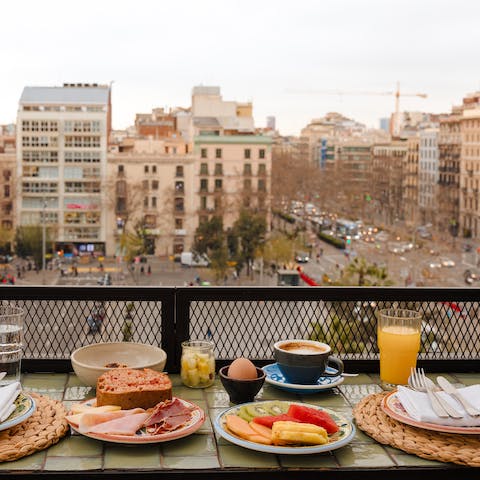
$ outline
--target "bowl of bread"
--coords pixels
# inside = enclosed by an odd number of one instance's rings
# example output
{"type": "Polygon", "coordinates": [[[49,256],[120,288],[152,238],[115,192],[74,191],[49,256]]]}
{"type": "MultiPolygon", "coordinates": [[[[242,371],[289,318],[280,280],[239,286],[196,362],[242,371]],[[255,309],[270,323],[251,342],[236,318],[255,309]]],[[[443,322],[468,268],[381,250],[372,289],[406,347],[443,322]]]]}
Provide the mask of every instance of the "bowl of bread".
{"type": "Polygon", "coordinates": [[[74,372],[85,385],[96,387],[97,383],[97,379],[103,374],[113,369],[123,368],[140,369],[148,368],[162,373],[165,366],[167,358],[166,352],[160,348],[153,345],[129,342],[107,342],[103,343],[98,343],[80,347],[71,354],[71,361],[74,372]]]}

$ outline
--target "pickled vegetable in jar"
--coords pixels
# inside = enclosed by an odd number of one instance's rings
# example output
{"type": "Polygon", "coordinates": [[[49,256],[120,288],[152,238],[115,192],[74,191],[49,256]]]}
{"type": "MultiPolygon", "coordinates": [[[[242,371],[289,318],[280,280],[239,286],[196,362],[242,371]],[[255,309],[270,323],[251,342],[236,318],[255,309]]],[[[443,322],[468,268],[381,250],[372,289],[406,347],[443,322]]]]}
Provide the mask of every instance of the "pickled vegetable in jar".
{"type": "Polygon", "coordinates": [[[213,384],[215,379],[215,367],[214,346],[212,342],[200,340],[186,341],[182,343],[181,370],[181,378],[184,385],[194,388],[204,388],[213,384]]]}

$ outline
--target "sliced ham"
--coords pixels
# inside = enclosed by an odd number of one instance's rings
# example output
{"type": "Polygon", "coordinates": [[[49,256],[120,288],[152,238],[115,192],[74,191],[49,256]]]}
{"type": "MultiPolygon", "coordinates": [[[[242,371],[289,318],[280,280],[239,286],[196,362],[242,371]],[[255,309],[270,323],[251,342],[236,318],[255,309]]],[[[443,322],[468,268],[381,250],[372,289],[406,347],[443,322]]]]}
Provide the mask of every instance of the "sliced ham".
{"type": "Polygon", "coordinates": [[[136,408],[129,410],[119,410],[111,412],[86,412],[79,415],[78,420],[78,429],[80,433],[84,433],[90,431],[90,428],[96,425],[127,416],[132,414],[141,413],[145,413],[144,409],[136,408]]]}
{"type": "Polygon", "coordinates": [[[126,435],[133,436],[143,425],[149,414],[147,413],[134,413],[128,415],[95,425],[89,428],[87,432],[92,433],[116,435],[126,435]]]}
{"type": "Polygon", "coordinates": [[[169,400],[159,403],[154,409],[150,416],[146,421],[144,426],[149,426],[154,425],[160,423],[165,419],[179,415],[190,415],[190,408],[185,406],[178,398],[174,398],[173,400],[169,400]]]}

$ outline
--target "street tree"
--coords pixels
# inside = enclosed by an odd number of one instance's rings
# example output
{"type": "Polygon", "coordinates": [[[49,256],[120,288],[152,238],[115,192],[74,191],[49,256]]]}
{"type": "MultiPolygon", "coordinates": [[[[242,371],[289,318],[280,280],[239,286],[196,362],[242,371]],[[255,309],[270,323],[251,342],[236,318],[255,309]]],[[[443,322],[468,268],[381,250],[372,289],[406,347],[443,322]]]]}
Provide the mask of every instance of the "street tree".
{"type": "MultiPolygon", "coordinates": [[[[17,228],[15,238],[16,252],[19,257],[25,258],[30,256],[33,257],[35,265],[39,268],[42,264],[43,236],[42,227],[39,225],[25,225],[17,228]]],[[[46,228],[46,245],[50,245],[50,229],[46,228]]],[[[47,248],[47,252],[52,250],[47,248]]]]}
{"type": "Polygon", "coordinates": [[[345,269],[340,282],[345,285],[372,286],[378,286],[382,285],[384,286],[393,284],[392,280],[389,278],[387,269],[384,267],[380,267],[377,265],[368,263],[364,257],[356,257],[349,263],[345,269]]]}

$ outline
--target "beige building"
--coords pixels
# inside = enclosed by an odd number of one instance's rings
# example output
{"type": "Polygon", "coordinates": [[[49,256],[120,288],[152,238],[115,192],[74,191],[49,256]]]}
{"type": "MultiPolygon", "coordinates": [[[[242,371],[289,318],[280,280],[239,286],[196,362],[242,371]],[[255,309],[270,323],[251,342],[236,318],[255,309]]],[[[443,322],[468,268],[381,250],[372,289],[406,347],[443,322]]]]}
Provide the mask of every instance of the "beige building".
{"type": "Polygon", "coordinates": [[[62,87],[25,87],[20,100],[17,118],[17,166],[16,217],[18,226],[46,224],[52,236],[56,239],[55,248],[67,254],[102,254],[105,250],[107,226],[106,217],[107,211],[104,207],[103,188],[106,177],[108,135],[111,127],[110,87],[93,84],[66,84],[62,87]]]}
{"type": "Polygon", "coordinates": [[[15,229],[15,218],[14,214],[15,198],[16,172],[16,161],[15,136],[13,132],[9,132],[0,125],[0,234],[2,238],[0,240],[0,249],[5,249],[5,253],[12,245],[15,229]]]}
{"type": "Polygon", "coordinates": [[[419,200],[419,136],[413,136],[407,139],[407,152],[405,156],[404,165],[403,193],[404,203],[404,217],[407,224],[411,226],[415,227],[419,221],[419,208],[418,204],[419,200]]]}

